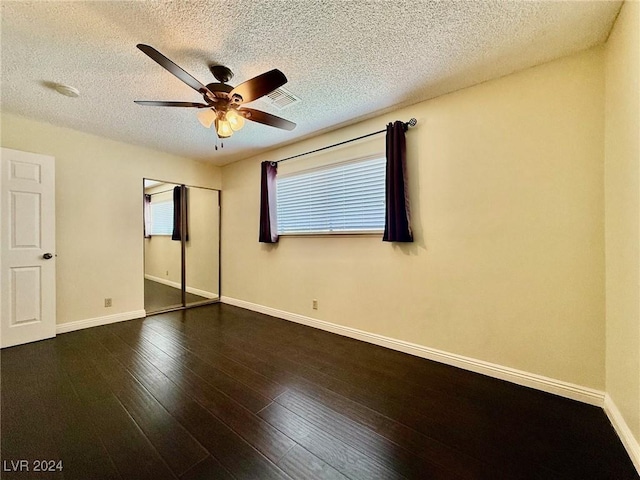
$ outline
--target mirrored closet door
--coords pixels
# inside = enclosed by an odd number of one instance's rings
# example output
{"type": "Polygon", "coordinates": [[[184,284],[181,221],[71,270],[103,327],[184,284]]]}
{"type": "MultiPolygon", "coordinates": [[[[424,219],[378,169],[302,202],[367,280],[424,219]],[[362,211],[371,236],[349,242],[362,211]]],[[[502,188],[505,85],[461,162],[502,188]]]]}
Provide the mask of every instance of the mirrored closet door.
{"type": "Polygon", "coordinates": [[[220,245],[220,191],[154,180],[144,179],[144,275],[145,309],[147,313],[157,313],[217,302],[220,294],[220,271],[219,267],[220,245]]]}
{"type": "Polygon", "coordinates": [[[187,187],[188,201],[187,205],[188,239],[185,245],[186,291],[186,305],[194,305],[219,298],[219,247],[220,243],[219,228],[220,224],[219,207],[219,191],[195,187],[187,187]]]}

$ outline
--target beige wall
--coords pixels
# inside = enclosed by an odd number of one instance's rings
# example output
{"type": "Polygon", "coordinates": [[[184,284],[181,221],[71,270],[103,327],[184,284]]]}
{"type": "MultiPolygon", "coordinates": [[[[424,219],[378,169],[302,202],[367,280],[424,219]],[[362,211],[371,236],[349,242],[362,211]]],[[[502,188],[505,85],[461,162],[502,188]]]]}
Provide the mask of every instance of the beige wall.
{"type": "Polygon", "coordinates": [[[214,188],[220,188],[220,171],[218,167],[187,159],[12,115],[3,113],[1,119],[2,123],[1,142],[3,147],[51,155],[56,159],[57,320],[58,324],[144,309],[143,274],[142,193],[144,177],[214,188]],[[113,298],[113,305],[110,309],[103,306],[105,297],[113,298]]]}
{"type": "MultiPolygon", "coordinates": [[[[223,295],[595,388],[604,389],[604,301],[603,150],[604,84],[602,48],[598,48],[406,108],[365,122],[223,167],[224,206],[223,225],[223,295]],[[390,120],[418,118],[418,126],[408,133],[407,149],[415,244],[407,245],[382,243],[380,237],[284,237],[276,247],[258,244],[259,162],[299,153],[380,129],[390,120]],[[311,309],[314,298],[320,301],[317,312],[311,309]]],[[[362,150],[382,149],[383,139],[363,143],[362,150]]]]}
{"type": "Polygon", "coordinates": [[[606,47],[606,137],[605,147],[606,249],[606,389],[625,419],[636,439],[640,440],[640,188],[640,2],[625,2],[606,47]]]}

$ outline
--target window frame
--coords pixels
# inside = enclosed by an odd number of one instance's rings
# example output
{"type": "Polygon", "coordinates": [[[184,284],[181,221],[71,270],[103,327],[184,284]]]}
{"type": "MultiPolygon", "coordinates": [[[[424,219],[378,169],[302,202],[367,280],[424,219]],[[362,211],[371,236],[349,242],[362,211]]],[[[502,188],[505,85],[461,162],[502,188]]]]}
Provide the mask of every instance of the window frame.
{"type": "MultiPolygon", "coordinates": [[[[366,236],[381,237],[384,232],[384,217],[383,220],[383,226],[379,229],[330,230],[300,231],[280,232],[280,217],[278,214],[278,237],[285,237],[362,237],[366,236]]],[[[382,152],[371,154],[363,155],[344,160],[327,163],[282,174],[278,174],[276,178],[276,189],[279,180],[304,174],[341,167],[346,165],[374,160],[384,160],[386,163],[386,154],[382,152]]],[[[386,204],[386,198],[384,200],[386,204]]],[[[279,208],[279,202],[277,207],[279,208]]]]}

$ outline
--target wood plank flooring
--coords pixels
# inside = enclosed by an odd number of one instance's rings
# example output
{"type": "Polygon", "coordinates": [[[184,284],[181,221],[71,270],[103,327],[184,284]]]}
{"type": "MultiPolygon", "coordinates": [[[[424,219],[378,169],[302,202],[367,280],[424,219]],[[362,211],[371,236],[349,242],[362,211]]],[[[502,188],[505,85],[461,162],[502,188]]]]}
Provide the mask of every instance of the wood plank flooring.
{"type": "Polygon", "coordinates": [[[208,479],[364,479],[610,479],[639,479],[610,423],[601,409],[231,306],[219,304],[69,333],[53,339],[1,351],[1,440],[2,478],[203,480],[208,479]],[[35,460],[63,460],[63,472],[34,473],[35,460]],[[18,460],[28,460],[29,471],[18,471],[18,460]]]}

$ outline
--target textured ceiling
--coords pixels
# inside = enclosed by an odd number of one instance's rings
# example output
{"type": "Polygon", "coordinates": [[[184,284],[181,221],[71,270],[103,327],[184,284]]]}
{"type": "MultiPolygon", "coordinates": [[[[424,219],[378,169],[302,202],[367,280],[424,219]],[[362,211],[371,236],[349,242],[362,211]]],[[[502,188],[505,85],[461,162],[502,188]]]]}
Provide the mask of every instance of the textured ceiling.
{"type": "Polygon", "coordinates": [[[354,123],[373,114],[424,100],[557,58],[604,42],[619,10],[621,2],[595,1],[542,2],[538,1],[479,1],[249,0],[196,0],[168,2],[148,1],[70,1],[2,2],[1,45],[1,110],[184,156],[224,164],[334,127],[354,123]],[[202,97],[135,48],[138,43],[150,44],[205,84],[215,81],[208,70],[209,63],[221,63],[233,69],[232,86],[275,67],[283,71],[290,81],[284,86],[302,101],[280,110],[259,100],[247,105],[297,122],[297,128],[290,132],[250,122],[215,151],[215,134],[198,123],[195,109],[144,107],[133,104],[134,100],[202,101],[202,97]],[[66,98],[50,88],[51,83],[65,83],[80,89],[80,98],[66,98]]]}

